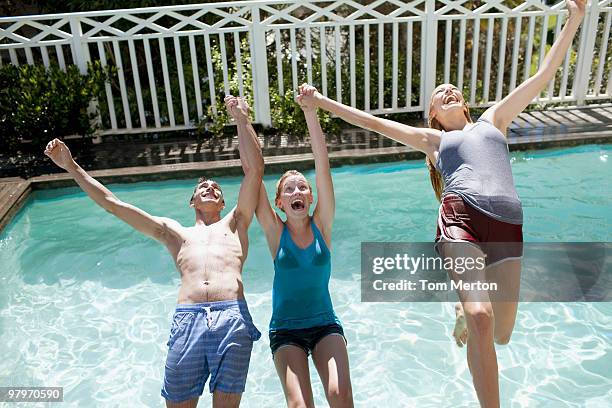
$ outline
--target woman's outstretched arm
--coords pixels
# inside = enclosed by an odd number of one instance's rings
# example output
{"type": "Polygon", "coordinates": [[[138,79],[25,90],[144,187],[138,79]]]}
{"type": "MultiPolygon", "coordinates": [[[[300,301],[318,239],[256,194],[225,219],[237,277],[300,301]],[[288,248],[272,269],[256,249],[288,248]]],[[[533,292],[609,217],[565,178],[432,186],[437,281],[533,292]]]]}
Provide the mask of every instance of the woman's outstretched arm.
{"type": "MultiPolygon", "coordinates": [[[[509,124],[530,104],[555,76],[556,71],[562,62],[584,17],[586,4],[586,0],[567,0],[566,2],[569,13],[569,17],[559,37],[554,43],[551,49],[543,61],[541,66],[535,74],[524,82],[503,99],[485,111],[481,117],[488,120],[493,123],[504,135],[509,124]]],[[[587,27],[583,29],[591,29],[587,27]]]]}
{"type": "Polygon", "coordinates": [[[412,147],[424,153],[435,162],[434,152],[438,150],[440,142],[440,136],[441,132],[435,129],[415,127],[410,126],[397,122],[378,117],[362,111],[337,102],[326,97],[316,91],[310,96],[304,96],[304,100],[312,99],[314,104],[318,107],[328,111],[346,121],[356,126],[376,132],[401,143],[412,147]]]}
{"type": "Polygon", "coordinates": [[[304,113],[306,120],[311,142],[315,165],[317,196],[317,203],[314,212],[314,218],[325,239],[330,243],[331,239],[331,232],[335,210],[335,199],[328,154],[325,137],[321,128],[313,99],[307,97],[312,97],[316,90],[313,86],[303,85],[299,89],[300,95],[296,98],[304,113]]]}
{"type": "Polygon", "coordinates": [[[273,260],[276,256],[276,252],[277,252],[283,227],[282,221],[273,208],[268,198],[267,192],[263,182],[260,185],[259,195],[257,205],[255,212],[257,220],[264,232],[273,260]]]}

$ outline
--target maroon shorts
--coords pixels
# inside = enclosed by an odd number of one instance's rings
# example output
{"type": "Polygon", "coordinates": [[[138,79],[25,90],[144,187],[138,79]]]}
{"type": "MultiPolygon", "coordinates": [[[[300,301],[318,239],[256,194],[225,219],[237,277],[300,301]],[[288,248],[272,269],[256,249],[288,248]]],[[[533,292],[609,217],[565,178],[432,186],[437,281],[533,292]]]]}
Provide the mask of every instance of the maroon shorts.
{"type": "Polygon", "coordinates": [[[506,223],[495,219],[477,210],[464,201],[459,195],[449,194],[443,197],[439,212],[436,239],[436,243],[447,241],[456,242],[469,242],[477,244],[485,254],[487,267],[508,259],[523,257],[523,246],[522,225],[506,223]]]}

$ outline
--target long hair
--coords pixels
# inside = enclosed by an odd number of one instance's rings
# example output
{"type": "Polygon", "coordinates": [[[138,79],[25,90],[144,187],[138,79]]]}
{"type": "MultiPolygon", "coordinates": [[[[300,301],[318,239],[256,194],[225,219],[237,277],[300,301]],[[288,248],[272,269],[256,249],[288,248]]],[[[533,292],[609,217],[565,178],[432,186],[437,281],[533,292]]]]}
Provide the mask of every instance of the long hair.
{"type": "MultiPolygon", "coordinates": [[[[426,158],[426,165],[429,171],[430,179],[434,192],[438,201],[441,201],[441,197],[444,187],[444,182],[442,176],[428,156],[426,158]]],[[[433,100],[433,93],[432,95],[429,108],[428,123],[428,127],[442,131],[447,131],[442,125],[436,118],[432,116],[433,100]]],[[[472,124],[469,108],[466,102],[464,100],[464,114],[468,122],[472,124]]]]}

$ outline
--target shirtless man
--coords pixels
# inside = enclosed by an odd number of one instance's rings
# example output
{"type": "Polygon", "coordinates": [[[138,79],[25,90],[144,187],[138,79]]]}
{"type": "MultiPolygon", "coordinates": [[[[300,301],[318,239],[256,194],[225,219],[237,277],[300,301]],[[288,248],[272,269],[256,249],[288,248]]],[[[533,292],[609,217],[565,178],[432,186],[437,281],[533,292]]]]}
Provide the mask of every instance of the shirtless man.
{"type": "Polygon", "coordinates": [[[249,121],[248,113],[249,107],[243,99],[227,95],[225,102],[227,109],[238,125],[249,131],[239,133],[239,151],[245,175],[239,191],[238,204],[222,219],[221,212],[225,205],[222,192],[217,182],[203,177],[199,181],[191,198],[190,205],[195,211],[195,226],[187,227],[172,219],[154,216],[136,207],[121,201],[109,190],[89,175],[74,161],[68,148],[62,141],[55,139],[48,143],[45,153],[54,163],[68,172],[76,182],[96,203],[140,232],[153,238],[165,245],[173,258],[181,277],[178,303],[171,327],[162,393],[168,407],[196,407],[205,383],[210,375],[209,389],[213,396],[213,407],[238,407],[244,390],[253,342],[259,339],[260,333],[253,324],[244,298],[241,272],[247,256],[249,227],[256,207],[264,169],[263,158],[257,137],[249,121]]]}

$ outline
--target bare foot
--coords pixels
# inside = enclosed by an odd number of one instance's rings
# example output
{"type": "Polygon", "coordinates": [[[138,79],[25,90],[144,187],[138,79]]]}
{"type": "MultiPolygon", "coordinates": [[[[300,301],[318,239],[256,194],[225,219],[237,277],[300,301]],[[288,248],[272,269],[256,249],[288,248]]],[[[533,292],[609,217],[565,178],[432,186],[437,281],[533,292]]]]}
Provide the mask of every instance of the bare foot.
{"type": "Polygon", "coordinates": [[[455,338],[456,344],[460,347],[466,344],[468,335],[468,331],[464,313],[463,308],[459,301],[455,306],[456,319],[455,326],[453,332],[453,337],[455,338]]]}

